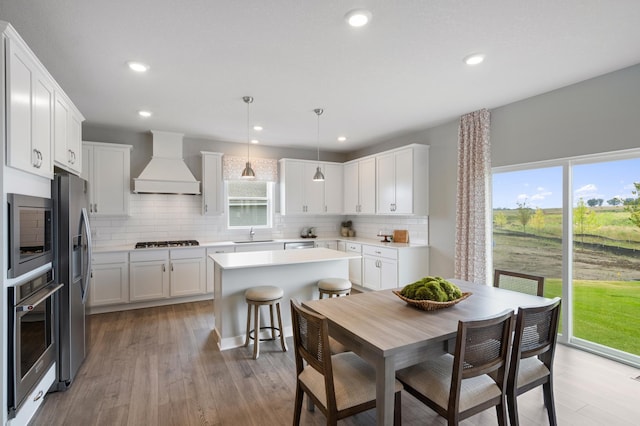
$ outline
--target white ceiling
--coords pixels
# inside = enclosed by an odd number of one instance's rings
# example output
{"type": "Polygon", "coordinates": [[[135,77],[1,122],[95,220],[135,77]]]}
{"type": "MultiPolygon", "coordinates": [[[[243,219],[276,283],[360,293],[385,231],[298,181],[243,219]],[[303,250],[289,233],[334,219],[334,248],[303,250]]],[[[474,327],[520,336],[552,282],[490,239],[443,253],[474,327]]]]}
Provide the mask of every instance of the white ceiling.
{"type": "Polygon", "coordinates": [[[265,126],[258,138],[264,145],[316,147],[316,107],[325,108],[320,124],[321,149],[347,152],[405,133],[428,128],[482,107],[492,108],[635,64],[640,63],[640,0],[279,0],[105,0],[0,0],[0,19],[11,22],[91,124],[113,126],[142,131],[152,129],[181,132],[189,136],[236,142],[247,142],[246,107],[241,98],[246,94],[256,98],[251,107],[252,122],[265,126]],[[343,15],[355,7],[366,7],[374,15],[369,25],[358,29],[347,26],[343,15]],[[461,59],[474,51],[487,54],[484,64],[474,67],[466,66],[461,59]],[[144,75],[134,74],[124,64],[132,59],[148,63],[152,68],[144,75]],[[148,119],[138,118],[137,110],[150,109],[154,115],[148,119]],[[345,143],[336,141],[338,134],[349,138],[345,143]]]}

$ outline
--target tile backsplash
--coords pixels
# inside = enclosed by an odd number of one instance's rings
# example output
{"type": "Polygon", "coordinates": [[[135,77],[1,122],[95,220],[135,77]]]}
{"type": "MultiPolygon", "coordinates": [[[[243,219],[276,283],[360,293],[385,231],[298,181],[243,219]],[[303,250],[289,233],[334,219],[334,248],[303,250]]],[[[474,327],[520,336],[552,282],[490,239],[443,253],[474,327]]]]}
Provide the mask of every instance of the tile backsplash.
{"type": "MultiPolygon", "coordinates": [[[[201,211],[202,197],[197,195],[143,194],[130,194],[130,217],[115,217],[91,218],[93,240],[95,248],[104,248],[120,246],[131,246],[137,242],[146,241],[194,239],[201,242],[226,241],[248,238],[248,230],[228,230],[226,224],[226,215],[216,216],[202,216],[201,211]]],[[[357,237],[375,238],[379,231],[391,234],[394,229],[408,229],[411,243],[428,243],[428,218],[408,216],[329,216],[325,215],[293,216],[284,216],[274,213],[273,229],[256,228],[255,240],[270,238],[295,238],[299,236],[302,228],[312,226],[316,228],[316,234],[320,237],[335,237],[339,235],[340,223],[345,220],[351,220],[357,237]]]]}

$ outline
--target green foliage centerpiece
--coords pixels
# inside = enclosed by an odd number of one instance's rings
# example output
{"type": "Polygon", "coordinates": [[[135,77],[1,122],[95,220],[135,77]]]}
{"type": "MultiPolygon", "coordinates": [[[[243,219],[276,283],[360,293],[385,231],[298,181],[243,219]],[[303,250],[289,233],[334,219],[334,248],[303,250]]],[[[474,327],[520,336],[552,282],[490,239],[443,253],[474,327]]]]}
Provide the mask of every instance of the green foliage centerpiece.
{"type": "Polygon", "coordinates": [[[394,294],[409,304],[420,309],[429,311],[448,307],[454,305],[470,296],[470,292],[463,293],[458,286],[440,277],[427,276],[413,283],[406,286],[400,291],[393,291],[394,294]]]}

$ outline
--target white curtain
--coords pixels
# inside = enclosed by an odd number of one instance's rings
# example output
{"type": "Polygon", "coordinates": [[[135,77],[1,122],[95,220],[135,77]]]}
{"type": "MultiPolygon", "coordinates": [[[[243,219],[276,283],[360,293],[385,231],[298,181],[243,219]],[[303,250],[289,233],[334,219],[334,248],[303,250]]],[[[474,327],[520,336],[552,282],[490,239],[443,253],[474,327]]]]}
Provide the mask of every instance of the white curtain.
{"type": "MultiPolygon", "coordinates": [[[[278,178],[278,163],[276,159],[268,159],[251,157],[250,159],[251,165],[255,173],[255,180],[260,181],[266,181],[277,182],[278,178]]],[[[225,155],[223,158],[223,180],[239,180],[246,165],[247,157],[229,156],[225,155]]]]}
{"type": "Polygon", "coordinates": [[[490,175],[490,144],[489,140],[490,114],[488,110],[484,109],[461,116],[460,122],[458,148],[458,167],[456,213],[455,267],[454,276],[461,279],[484,284],[487,280],[486,266],[488,253],[487,244],[487,207],[486,198],[489,193],[490,175]]]}

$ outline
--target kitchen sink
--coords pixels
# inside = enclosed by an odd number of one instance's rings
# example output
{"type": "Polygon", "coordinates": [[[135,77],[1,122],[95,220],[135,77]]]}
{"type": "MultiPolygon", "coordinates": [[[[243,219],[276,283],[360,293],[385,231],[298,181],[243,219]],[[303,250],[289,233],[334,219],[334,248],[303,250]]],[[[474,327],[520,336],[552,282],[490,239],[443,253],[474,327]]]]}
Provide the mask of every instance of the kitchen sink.
{"type": "Polygon", "coordinates": [[[265,239],[263,240],[249,240],[233,241],[234,244],[255,243],[261,243],[272,242],[276,240],[270,239],[265,239]]]}

